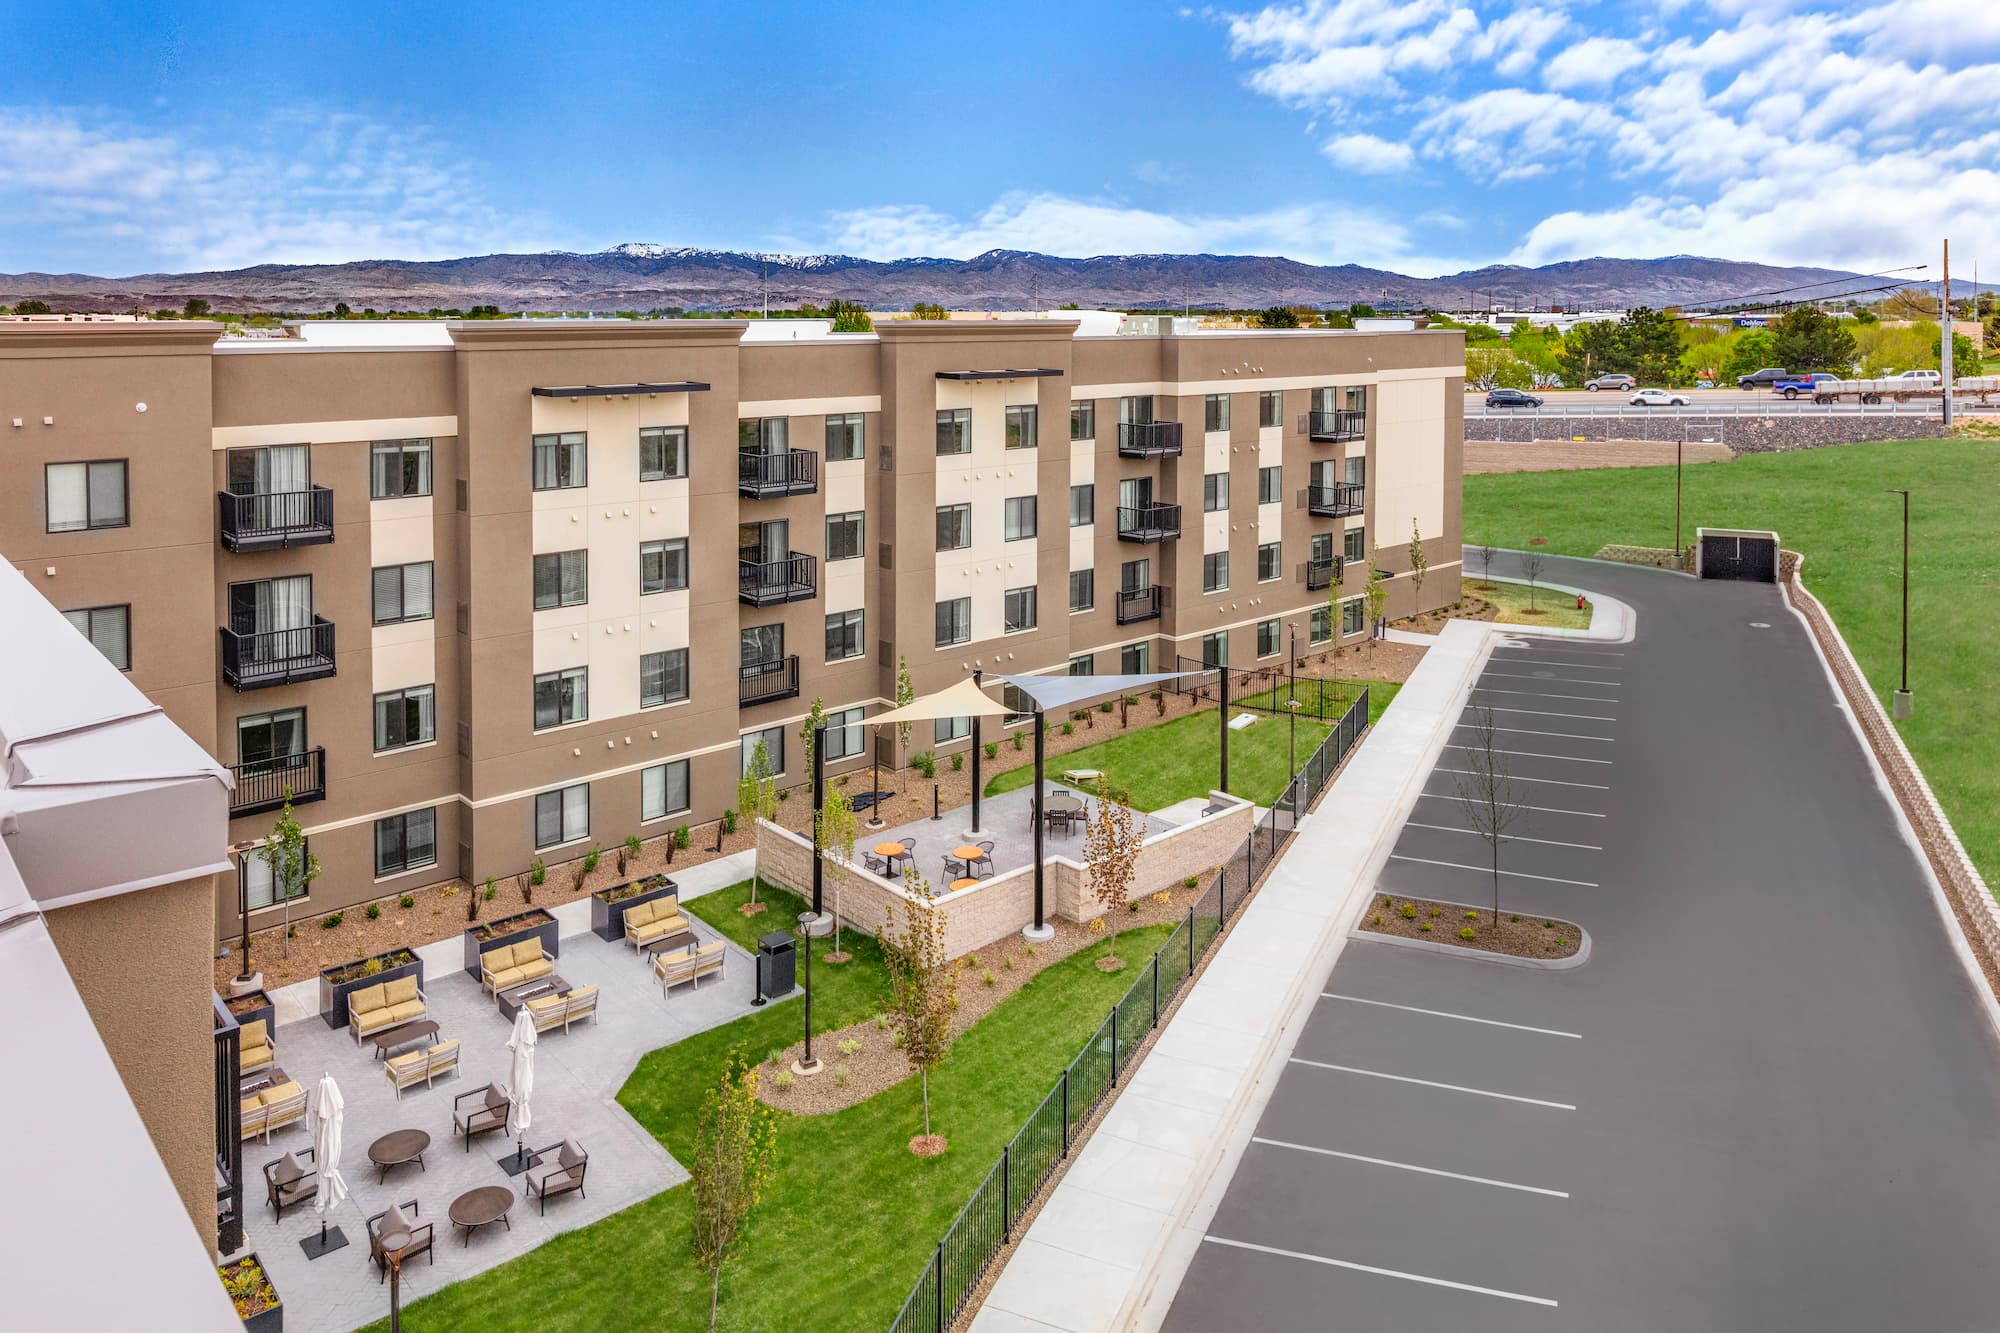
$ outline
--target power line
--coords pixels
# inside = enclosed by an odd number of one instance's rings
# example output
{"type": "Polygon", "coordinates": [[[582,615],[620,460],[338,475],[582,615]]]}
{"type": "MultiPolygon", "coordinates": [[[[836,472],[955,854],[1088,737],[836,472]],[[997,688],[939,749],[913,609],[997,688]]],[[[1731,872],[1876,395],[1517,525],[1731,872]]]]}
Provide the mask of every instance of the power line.
{"type": "MultiPolygon", "coordinates": [[[[1857,274],[1829,280],[1737,296],[1724,297],[1694,302],[1677,302],[1683,306],[1696,304],[1710,306],[1743,305],[1757,302],[1762,297],[1783,296],[1787,293],[1803,291],[1818,287],[1927,269],[1927,264],[1915,264],[1869,274],[1857,274]]],[[[1842,292],[1811,299],[1815,300],[1842,299],[1860,292],[1842,292]]],[[[1880,287],[1865,289],[1866,291],[1887,290],[1880,287]]],[[[1898,283],[1889,285],[1894,288],[1905,284],[1898,283]]]]}

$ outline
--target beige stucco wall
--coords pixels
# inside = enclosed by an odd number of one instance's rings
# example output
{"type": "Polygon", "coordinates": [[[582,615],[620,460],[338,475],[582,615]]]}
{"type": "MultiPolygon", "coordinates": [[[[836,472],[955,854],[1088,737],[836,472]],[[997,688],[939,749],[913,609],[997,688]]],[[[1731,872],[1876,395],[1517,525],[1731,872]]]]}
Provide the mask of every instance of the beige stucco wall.
{"type": "MultiPolygon", "coordinates": [[[[46,916],[51,935],[205,1246],[213,1252],[216,1240],[213,1080],[214,1058],[211,965],[215,877],[205,876],[54,910],[46,916]]],[[[89,1145],[59,1145],[61,1151],[87,1153],[89,1145]]],[[[62,1089],[51,1083],[49,1094],[58,1097],[62,1089]]]]}

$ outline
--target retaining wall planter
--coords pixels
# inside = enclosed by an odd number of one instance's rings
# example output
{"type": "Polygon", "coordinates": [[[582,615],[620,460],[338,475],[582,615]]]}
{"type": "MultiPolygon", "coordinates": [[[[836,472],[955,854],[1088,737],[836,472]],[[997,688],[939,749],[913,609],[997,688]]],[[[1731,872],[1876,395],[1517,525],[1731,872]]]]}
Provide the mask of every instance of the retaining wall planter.
{"type": "Polygon", "coordinates": [[[319,977],[319,1013],[328,1026],[337,1029],[346,1026],[349,1020],[348,997],[353,991],[407,976],[415,976],[422,990],[424,974],[423,962],[411,949],[398,949],[373,957],[323,970],[319,977]],[[383,966],[372,974],[362,970],[371,962],[380,962],[383,966]]]}
{"type": "Polygon", "coordinates": [[[218,1272],[235,1305],[243,1327],[249,1333],[282,1333],[284,1308],[268,1272],[256,1251],[219,1266],[218,1272]],[[251,1313],[243,1313],[246,1305],[254,1307],[251,1313]]]}
{"type": "Polygon", "coordinates": [[[618,885],[593,893],[590,900],[591,929],[600,938],[608,942],[620,942],[624,936],[623,915],[629,909],[679,892],[675,882],[664,876],[656,876],[649,879],[618,885]]]}
{"type": "Polygon", "coordinates": [[[559,957],[559,929],[555,918],[544,909],[536,908],[500,920],[467,927],[463,932],[463,971],[477,982],[481,974],[480,957],[484,952],[516,943],[536,935],[540,936],[544,953],[550,957],[559,957]]]}
{"type": "Polygon", "coordinates": [[[267,1033],[275,1033],[275,1008],[273,1002],[264,990],[256,990],[226,999],[224,1003],[228,1011],[240,1027],[254,1021],[265,1021],[267,1033]]]}

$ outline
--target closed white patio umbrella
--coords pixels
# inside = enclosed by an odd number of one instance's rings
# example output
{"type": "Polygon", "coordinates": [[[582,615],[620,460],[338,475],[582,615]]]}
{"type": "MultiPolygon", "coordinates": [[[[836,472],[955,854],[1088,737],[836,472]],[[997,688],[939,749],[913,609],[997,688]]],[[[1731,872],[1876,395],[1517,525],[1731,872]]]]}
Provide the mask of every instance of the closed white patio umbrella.
{"type": "Polygon", "coordinates": [[[316,1179],[314,1210],[322,1220],[318,1236],[308,1238],[301,1243],[309,1258],[316,1258],[348,1243],[339,1228],[327,1229],[327,1215],[348,1197],[349,1191],[339,1167],[343,1133],[344,1100],[332,1074],[323,1074],[315,1095],[314,1160],[316,1179]]]}
{"type": "Polygon", "coordinates": [[[517,1132],[517,1149],[515,1154],[501,1161],[501,1165],[511,1174],[518,1174],[526,1169],[528,1162],[522,1135],[531,1125],[531,1096],[538,1034],[528,1007],[524,1002],[517,1011],[512,1031],[506,1045],[513,1055],[508,1089],[517,1132]]]}

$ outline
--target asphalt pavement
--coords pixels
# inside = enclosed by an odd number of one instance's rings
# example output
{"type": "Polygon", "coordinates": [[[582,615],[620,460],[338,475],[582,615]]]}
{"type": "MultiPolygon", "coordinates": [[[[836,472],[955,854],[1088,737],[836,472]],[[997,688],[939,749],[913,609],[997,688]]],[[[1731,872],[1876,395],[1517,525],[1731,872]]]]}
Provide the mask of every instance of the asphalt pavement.
{"type": "MultiPolygon", "coordinates": [[[[1353,940],[1325,985],[1166,1320],[1168,1330],[1262,1327],[1386,1330],[1956,1330],[2000,1327],[1992,1295],[2000,1211],[2000,1044],[1801,625],[1771,585],[1718,583],[1549,557],[1544,579],[1603,591],[1637,608],[1638,638],[1624,645],[1522,639],[1495,650],[1471,698],[1492,710],[1528,812],[1503,853],[1503,909],[1575,919],[1592,934],[1591,959],[1570,971],[1537,971],[1353,940]]],[[[1482,839],[1466,831],[1446,748],[1380,879],[1381,892],[1480,903],[1491,893],[1482,839]]]]}

